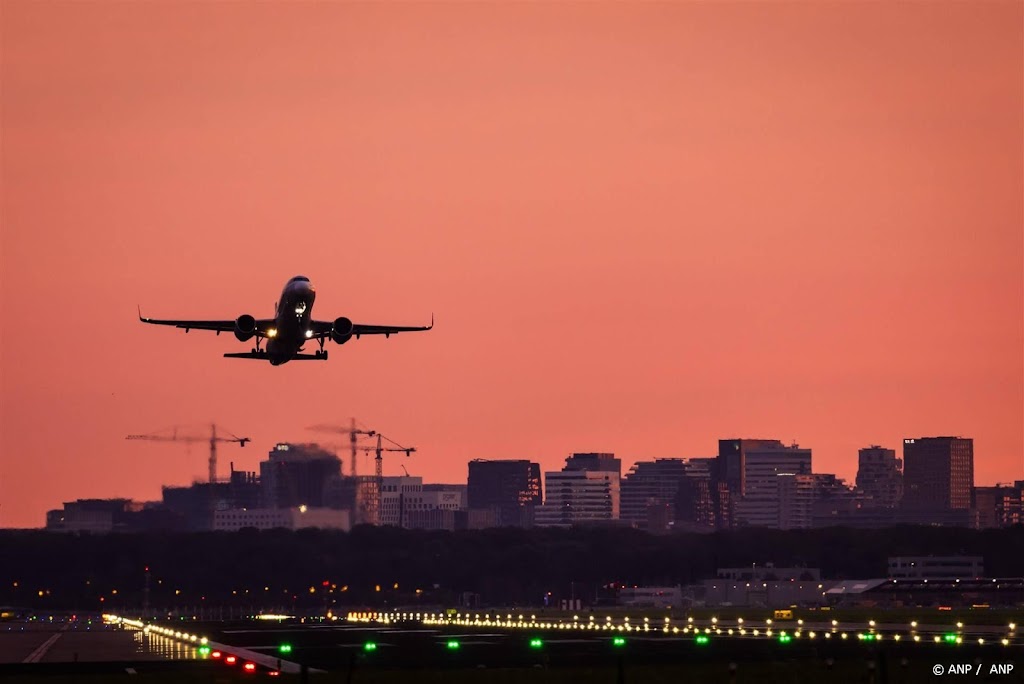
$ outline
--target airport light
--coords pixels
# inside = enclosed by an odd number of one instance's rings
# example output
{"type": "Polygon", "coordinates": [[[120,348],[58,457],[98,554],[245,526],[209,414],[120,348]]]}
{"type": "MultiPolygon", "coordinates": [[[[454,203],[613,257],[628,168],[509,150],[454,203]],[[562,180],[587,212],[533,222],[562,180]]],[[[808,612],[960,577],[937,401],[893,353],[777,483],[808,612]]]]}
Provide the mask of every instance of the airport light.
{"type": "Polygon", "coordinates": [[[225,662],[228,664],[234,664],[237,660],[235,656],[234,655],[230,655],[225,658],[225,662]]]}
{"type": "Polygon", "coordinates": [[[530,639],[529,645],[531,648],[538,649],[542,647],[543,643],[541,639],[537,638],[530,639]]]}
{"type": "Polygon", "coordinates": [[[449,640],[446,644],[447,650],[458,650],[460,647],[460,643],[456,640],[449,640]]]}
{"type": "Polygon", "coordinates": [[[957,639],[957,635],[954,633],[946,633],[943,638],[947,643],[954,643],[957,639]]]}
{"type": "Polygon", "coordinates": [[[243,668],[245,671],[250,673],[255,672],[256,668],[256,664],[250,662],[244,664],[243,668]]]}
{"type": "Polygon", "coordinates": [[[369,652],[377,650],[377,644],[374,642],[366,642],[364,645],[364,651],[369,652]]]}
{"type": "Polygon", "coordinates": [[[209,656],[210,654],[210,648],[207,646],[201,646],[198,650],[199,654],[204,657],[209,656]]]}
{"type": "Polygon", "coordinates": [[[792,637],[784,632],[779,635],[778,641],[783,644],[792,642],[792,637]]]}
{"type": "Polygon", "coordinates": [[[618,636],[613,639],[613,646],[620,647],[625,645],[626,641],[624,637],[618,636]]]}
{"type": "Polygon", "coordinates": [[[282,643],[284,644],[279,645],[278,650],[281,653],[292,653],[292,645],[287,643],[282,643]]]}

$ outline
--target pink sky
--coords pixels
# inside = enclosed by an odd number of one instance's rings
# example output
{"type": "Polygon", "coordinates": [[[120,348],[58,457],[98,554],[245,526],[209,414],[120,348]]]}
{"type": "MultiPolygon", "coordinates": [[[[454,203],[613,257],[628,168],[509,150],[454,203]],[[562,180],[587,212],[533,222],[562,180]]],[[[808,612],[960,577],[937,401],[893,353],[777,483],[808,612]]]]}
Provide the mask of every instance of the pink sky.
{"type": "Polygon", "coordinates": [[[41,526],[45,511],[77,497],[159,498],[161,484],[184,483],[205,473],[205,448],[126,442],[125,434],[214,421],[254,443],[222,448],[222,468],[254,469],[276,441],[315,439],[304,426],[355,417],[419,452],[403,464],[429,481],[464,481],[471,458],[531,458],[554,470],[571,451],[613,451],[625,460],[714,455],[719,437],[775,437],[814,449],[814,470],[854,478],[857,448],[876,443],[899,449],[903,436],[973,436],[977,484],[1024,479],[1024,7],[1020,2],[560,4],[39,3],[13,0],[2,4],[2,226],[0,300],[0,526],[41,526]],[[230,318],[246,313],[268,317],[284,282],[299,273],[317,286],[317,318],[419,325],[438,315],[435,331],[333,346],[330,362],[279,366],[221,358],[249,347],[228,336],[143,326],[135,315],[230,318]]]}

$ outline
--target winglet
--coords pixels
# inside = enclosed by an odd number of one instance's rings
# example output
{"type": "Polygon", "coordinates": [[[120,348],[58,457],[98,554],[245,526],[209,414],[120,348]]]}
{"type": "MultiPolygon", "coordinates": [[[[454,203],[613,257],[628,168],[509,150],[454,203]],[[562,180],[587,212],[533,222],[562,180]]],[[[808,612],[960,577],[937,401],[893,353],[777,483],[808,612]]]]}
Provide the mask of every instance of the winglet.
{"type": "Polygon", "coordinates": [[[144,319],[141,313],[141,306],[139,305],[137,305],[138,309],[139,320],[142,321],[144,321],[144,319]]]}
{"type": "Polygon", "coordinates": [[[432,311],[431,320],[430,329],[432,329],[434,325],[434,314],[432,311]]]}

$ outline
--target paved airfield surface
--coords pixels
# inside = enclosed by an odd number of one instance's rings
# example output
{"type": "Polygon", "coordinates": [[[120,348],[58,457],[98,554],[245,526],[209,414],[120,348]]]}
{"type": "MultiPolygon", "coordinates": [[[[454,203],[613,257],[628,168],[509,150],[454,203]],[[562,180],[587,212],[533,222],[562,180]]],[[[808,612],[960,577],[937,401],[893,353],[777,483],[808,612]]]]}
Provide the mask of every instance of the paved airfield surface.
{"type": "Polygon", "coordinates": [[[154,637],[144,637],[139,633],[105,625],[95,620],[90,624],[86,621],[70,620],[66,622],[16,622],[0,623],[0,664],[25,663],[54,663],[127,661],[131,662],[189,658],[194,650],[154,637]]]}

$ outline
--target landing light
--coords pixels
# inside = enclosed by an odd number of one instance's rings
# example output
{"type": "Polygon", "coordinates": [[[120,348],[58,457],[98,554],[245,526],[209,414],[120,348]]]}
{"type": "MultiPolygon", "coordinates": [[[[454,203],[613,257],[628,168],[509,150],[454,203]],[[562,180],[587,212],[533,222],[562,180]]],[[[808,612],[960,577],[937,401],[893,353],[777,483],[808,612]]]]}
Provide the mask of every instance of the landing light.
{"type": "Polygon", "coordinates": [[[305,331],[305,336],[307,339],[312,338],[313,334],[313,332],[312,330],[309,330],[305,331]]]}
{"type": "Polygon", "coordinates": [[[276,337],[278,331],[274,328],[270,328],[272,329],[268,329],[266,335],[270,338],[276,337]]]}

